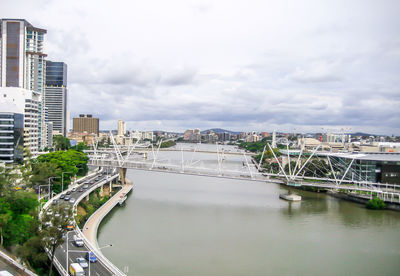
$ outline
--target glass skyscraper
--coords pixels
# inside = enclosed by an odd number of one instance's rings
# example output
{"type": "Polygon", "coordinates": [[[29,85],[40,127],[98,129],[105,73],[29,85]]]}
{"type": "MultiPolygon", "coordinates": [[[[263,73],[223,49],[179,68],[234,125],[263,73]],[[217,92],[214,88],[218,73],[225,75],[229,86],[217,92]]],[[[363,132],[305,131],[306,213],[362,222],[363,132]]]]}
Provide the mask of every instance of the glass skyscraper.
{"type": "Polygon", "coordinates": [[[46,76],[45,93],[45,97],[44,102],[48,112],[47,120],[53,124],[53,133],[57,133],[61,134],[66,137],[67,133],[67,99],[67,92],[68,94],[67,85],[67,65],[63,62],[58,62],[46,61],[46,76]]]}

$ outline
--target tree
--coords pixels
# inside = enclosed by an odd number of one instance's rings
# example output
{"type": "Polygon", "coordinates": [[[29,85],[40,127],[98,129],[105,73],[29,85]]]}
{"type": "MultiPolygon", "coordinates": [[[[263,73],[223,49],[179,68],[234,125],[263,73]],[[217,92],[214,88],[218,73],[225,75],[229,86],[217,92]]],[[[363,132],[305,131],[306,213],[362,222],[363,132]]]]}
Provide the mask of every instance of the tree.
{"type": "Polygon", "coordinates": [[[167,140],[169,141],[162,142],[160,146],[160,148],[166,148],[171,147],[176,145],[177,144],[173,141],[171,140],[167,140]]]}
{"type": "Polygon", "coordinates": [[[29,180],[29,186],[42,185],[48,184],[48,179],[51,177],[56,177],[60,175],[61,174],[61,170],[58,166],[57,164],[50,162],[35,162],[32,166],[32,175],[29,180]]]}
{"type": "Polygon", "coordinates": [[[53,186],[53,190],[60,191],[60,182],[63,177],[64,185],[68,186],[70,182],[73,175],[85,175],[88,170],[87,163],[88,159],[89,159],[85,153],[74,150],[69,150],[67,151],[58,151],[45,154],[39,156],[36,160],[34,165],[43,170],[42,172],[36,171],[34,172],[34,176],[32,181],[41,182],[51,176],[57,176],[59,177],[53,186]],[[67,174],[62,175],[62,172],[70,172],[67,174]]]}
{"type": "Polygon", "coordinates": [[[3,222],[8,221],[3,226],[1,231],[4,239],[4,245],[7,246],[17,244],[22,244],[27,241],[30,237],[34,235],[37,230],[36,208],[38,204],[36,196],[33,192],[22,191],[15,191],[0,200],[0,208],[3,220],[3,222]]]}
{"type": "Polygon", "coordinates": [[[67,138],[61,135],[57,135],[53,137],[53,143],[56,151],[57,150],[66,150],[70,149],[71,145],[70,144],[70,140],[67,138]]]}
{"type": "Polygon", "coordinates": [[[377,210],[382,210],[386,208],[386,206],[384,202],[381,198],[377,197],[374,197],[374,198],[368,201],[366,205],[366,206],[368,209],[377,210]]]}
{"type": "Polygon", "coordinates": [[[12,211],[10,210],[10,206],[8,202],[4,202],[4,199],[1,199],[0,206],[0,243],[3,247],[3,228],[11,221],[12,217],[12,211]]]}
{"type": "Polygon", "coordinates": [[[303,170],[304,170],[304,175],[310,177],[326,177],[328,174],[330,170],[330,168],[328,164],[323,160],[316,158],[312,158],[307,164],[303,170]]]}
{"type": "Polygon", "coordinates": [[[28,240],[21,246],[17,247],[17,255],[25,261],[29,263],[41,276],[47,271],[48,263],[48,257],[44,249],[42,240],[40,236],[35,235],[28,240]]]}
{"type": "Polygon", "coordinates": [[[85,143],[81,142],[78,143],[78,144],[72,147],[71,148],[71,149],[81,152],[83,152],[83,150],[88,150],[89,148],[85,143]]]}
{"type": "Polygon", "coordinates": [[[50,253],[51,258],[51,262],[49,271],[49,275],[51,275],[53,267],[53,263],[55,252],[58,247],[64,243],[64,236],[67,232],[67,226],[72,223],[73,218],[72,209],[69,204],[66,210],[65,205],[59,205],[50,207],[51,213],[47,212],[43,215],[42,220],[42,230],[40,236],[43,242],[44,247],[48,249],[50,253]]]}

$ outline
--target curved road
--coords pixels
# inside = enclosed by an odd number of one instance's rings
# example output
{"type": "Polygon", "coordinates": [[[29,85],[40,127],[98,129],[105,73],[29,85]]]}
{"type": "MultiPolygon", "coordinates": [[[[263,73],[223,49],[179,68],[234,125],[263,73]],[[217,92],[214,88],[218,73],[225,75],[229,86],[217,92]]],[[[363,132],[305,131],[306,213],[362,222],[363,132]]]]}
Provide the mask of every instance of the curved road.
{"type": "MultiPolygon", "coordinates": [[[[55,257],[64,269],[68,271],[71,263],[76,263],[76,258],[81,257],[85,258],[86,252],[90,250],[86,244],[82,247],[77,247],[73,242],[73,236],[79,234],[75,230],[67,232],[68,240],[68,245],[67,244],[67,238],[64,244],[57,248],[55,253],[55,257]],[[68,266],[67,263],[67,255],[66,253],[67,249],[67,245],[68,247],[68,266]],[[81,252],[75,252],[79,250],[81,252]]],[[[84,269],[86,275],[92,275],[101,276],[114,275],[107,267],[98,260],[98,261],[94,263],[90,263],[90,272],[88,268],[84,269]]],[[[95,185],[104,180],[104,175],[100,173],[86,180],[87,181],[94,181],[94,184],[89,184],[89,188],[95,185]],[[95,180],[100,174],[101,178],[96,182],[95,180]]],[[[76,191],[71,193],[70,197],[77,199],[83,194],[79,190],[85,183],[76,186],[76,191]]],[[[61,205],[73,205],[73,203],[68,202],[70,201],[59,200],[61,205]]]]}

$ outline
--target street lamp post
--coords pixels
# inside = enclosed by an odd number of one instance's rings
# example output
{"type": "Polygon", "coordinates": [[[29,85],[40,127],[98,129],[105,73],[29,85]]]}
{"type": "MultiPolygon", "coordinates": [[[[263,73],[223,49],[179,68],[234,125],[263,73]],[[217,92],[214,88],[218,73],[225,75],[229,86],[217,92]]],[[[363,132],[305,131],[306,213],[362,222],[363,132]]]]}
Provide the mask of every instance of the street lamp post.
{"type": "Polygon", "coordinates": [[[63,193],[63,188],[64,178],[64,174],[67,173],[68,174],[69,173],[73,173],[71,172],[62,172],[62,191],[63,193]]]}
{"type": "Polygon", "coordinates": [[[59,178],[61,177],[49,177],[48,180],[48,187],[49,199],[49,201],[51,197],[50,188],[50,183],[51,179],[59,178]]]}

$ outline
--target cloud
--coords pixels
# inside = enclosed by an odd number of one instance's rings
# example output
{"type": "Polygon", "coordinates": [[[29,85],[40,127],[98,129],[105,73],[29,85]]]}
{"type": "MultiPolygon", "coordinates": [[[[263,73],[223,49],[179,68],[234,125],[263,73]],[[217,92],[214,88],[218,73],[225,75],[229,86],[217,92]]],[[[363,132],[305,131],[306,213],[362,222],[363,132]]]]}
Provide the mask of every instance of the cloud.
{"type": "Polygon", "coordinates": [[[288,6],[284,2],[250,0],[245,3],[225,0],[209,2],[191,0],[184,3],[178,0],[164,1],[151,0],[143,2],[76,0],[64,2],[46,0],[35,6],[28,0],[6,3],[0,11],[1,18],[24,18],[36,26],[48,30],[46,49],[51,60],[64,61],[68,64],[69,106],[72,116],[82,113],[92,113],[100,118],[102,129],[116,128],[116,120],[122,119],[128,122],[128,128],[179,130],[196,127],[202,128],[219,127],[243,130],[321,131],[322,127],[336,128],[349,127],[355,130],[379,133],[400,134],[400,80],[399,76],[400,66],[400,19],[396,12],[400,7],[399,1],[385,1],[378,3],[371,1],[298,1],[288,6]]]}

